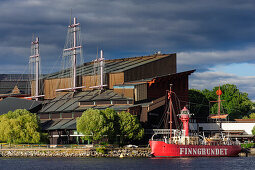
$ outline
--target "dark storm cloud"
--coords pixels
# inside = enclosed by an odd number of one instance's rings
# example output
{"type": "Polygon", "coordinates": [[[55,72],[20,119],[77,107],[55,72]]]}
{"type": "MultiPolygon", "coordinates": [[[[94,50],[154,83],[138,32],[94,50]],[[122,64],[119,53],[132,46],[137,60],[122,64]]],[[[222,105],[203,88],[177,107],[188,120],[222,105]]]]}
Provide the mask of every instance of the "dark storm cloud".
{"type": "Polygon", "coordinates": [[[103,1],[95,0],[78,0],[74,1],[66,0],[13,0],[3,1],[0,1],[0,58],[1,56],[0,73],[23,73],[22,67],[27,65],[30,52],[30,45],[33,34],[40,37],[40,51],[42,63],[42,70],[47,73],[51,70],[56,71],[60,69],[60,57],[65,42],[67,27],[70,22],[70,10],[72,7],[72,16],[76,16],[81,24],[84,50],[85,61],[90,61],[95,57],[97,47],[103,48],[105,54],[105,58],[109,59],[114,58],[148,55],[158,51],[165,53],[177,52],[178,62],[178,70],[182,71],[190,69],[196,69],[200,72],[205,71],[218,64],[224,64],[244,62],[254,62],[255,26],[255,0],[223,0],[219,1],[211,0],[195,0],[191,1],[183,0],[127,0],[123,1],[119,0],[107,0],[103,1]]]}
{"type": "Polygon", "coordinates": [[[72,8],[73,16],[77,16],[79,21],[82,25],[85,44],[85,54],[92,57],[98,45],[105,49],[107,55],[111,58],[121,57],[119,55],[129,56],[143,53],[150,54],[158,50],[165,52],[175,52],[191,50],[195,51],[203,49],[222,49],[227,48],[231,49],[232,46],[245,46],[247,43],[254,42],[254,15],[255,10],[253,1],[222,1],[218,2],[205,0],[185,1],[170,1],[166,0],[154,1],[150,0],[144,1],[117,1],[113,0],[103,1],[95,0],[91,1],[81,0],[76,1],[58,0],[13,0],[11,1],[1,1],[0,14],[5,17],[0,18],[1,25],[0,30],[3,34],[0,35],[1,39],[1,46],[18,46],[24,48],[31,39],[32,33],[37,33],[41,38],[41,43],[51,45],[55,47],[56,53],[48,52],[47,48],[40,52],[44,53],[45,61],[52,60],[58,55],[57,52],[62,52],[57,48],[62,48],[65,40],[66,31],[65,28],[69,24],[70,12],[70,8],[72,8]]]}

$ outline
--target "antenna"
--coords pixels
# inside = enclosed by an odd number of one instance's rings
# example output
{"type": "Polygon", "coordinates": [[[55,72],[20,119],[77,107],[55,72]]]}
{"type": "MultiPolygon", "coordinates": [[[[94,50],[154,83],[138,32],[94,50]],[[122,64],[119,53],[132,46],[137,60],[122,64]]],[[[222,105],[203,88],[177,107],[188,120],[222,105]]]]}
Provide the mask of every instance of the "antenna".
{"type": "Polygon", "coordinates": [[[71,25],[72,21],[72,7],[70,10],[70,24],[68,25],[71,25]]]}

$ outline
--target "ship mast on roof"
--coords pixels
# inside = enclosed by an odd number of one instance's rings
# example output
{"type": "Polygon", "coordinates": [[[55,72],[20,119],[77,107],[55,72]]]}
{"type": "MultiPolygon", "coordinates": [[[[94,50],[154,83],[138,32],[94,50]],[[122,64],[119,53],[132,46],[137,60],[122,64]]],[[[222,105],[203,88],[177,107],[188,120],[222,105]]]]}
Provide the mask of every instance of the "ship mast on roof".
{"type": "MultiPolygon", "coordinates": [[[[68,67],[70,70],[70,71],[72,79],[70,86],[72,86],[70,88],[58,89],[56,90],[57,92],[62,91],[74,91],[74,93],[77,89],[81,89],[86,87],[84,86],[77,87],[77,74],[76,69],[77,71],[77,65],[83,63],[82,54],[82,49],[80,33],[80,23],[77,23],[77,20],[74,16],[73,20],[73,24],[69,25],[68,28],[68,32],[66,40],[65,47],[63,51],[63,71],[67,69],[68,67]],[[80,60],[77,59],[80,58],[80,60]]],[[[63,74],[65,74],[64,71],[63,74]]]]}
{"type": "Polygon", "coordinates": [[[100,50],[100,58],[98,58],[95,60],[94,61],[94,73],[95,77],[100,79],[99,81],[95,81],[100,83],[99,85],[90,87],[90,88],[95,89],[103,90],[107,85],[104,85],[104,65],[103,50],[100,50]],[[98,75],[100,76],[97,76],[98,75]]]}
{"type": "MultiPolygon", "coordinates": [[[[38,100],[38,98],[45,96],[43,95],[39,95],[40,91],[40,83],[39,79],[40,71],[40,62],[39,45],[39,39],[37,36],[34,41],[32,39],[31,48],[31,55],[29,59],[30,70],[31,80],[34,80],[35,84],[35,91],[31,92],[31,93],[33,96],[27,98],[31,98],[36,100],[37,102],[38,100]]],[[[33,86],[33,83],[32,84],[33,86]]]]}

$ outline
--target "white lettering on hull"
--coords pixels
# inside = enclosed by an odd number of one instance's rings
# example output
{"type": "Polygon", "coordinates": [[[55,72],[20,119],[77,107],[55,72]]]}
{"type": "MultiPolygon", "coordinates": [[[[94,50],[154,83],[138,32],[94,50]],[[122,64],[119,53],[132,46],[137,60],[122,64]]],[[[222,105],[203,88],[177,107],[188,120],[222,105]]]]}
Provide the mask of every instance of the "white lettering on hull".
{"type": "Polygon", "coordinates": [[[225,148],[180,148],[180,155],[188,155],[190,156],[195,155],[193,156],[198,155],[215,156],[227,156],[227,153],[228,149],[227,148],[223,149],[225,148]]]}

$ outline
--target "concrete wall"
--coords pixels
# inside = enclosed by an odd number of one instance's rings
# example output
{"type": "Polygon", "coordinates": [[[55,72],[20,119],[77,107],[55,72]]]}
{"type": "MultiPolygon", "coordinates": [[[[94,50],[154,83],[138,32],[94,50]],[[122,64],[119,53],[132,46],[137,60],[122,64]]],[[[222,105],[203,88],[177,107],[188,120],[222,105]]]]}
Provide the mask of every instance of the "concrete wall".
{"type": "MultiPolygon", "coordinates": [[[[225,122],[227,123],[222,123],[222,130],[243,130],[248,134],[252,134],[251,130],[252,130],[255,125],[255,122],[251,123],[232,123],[234,122],[229,123],[225,122]]],[[[220,123],[191,123],[189,124],[190,130],[197,130],[198,127],[203,127],[203,130],[209,131],[210,130],[215,131],[220,130],[220,123]]]]}

